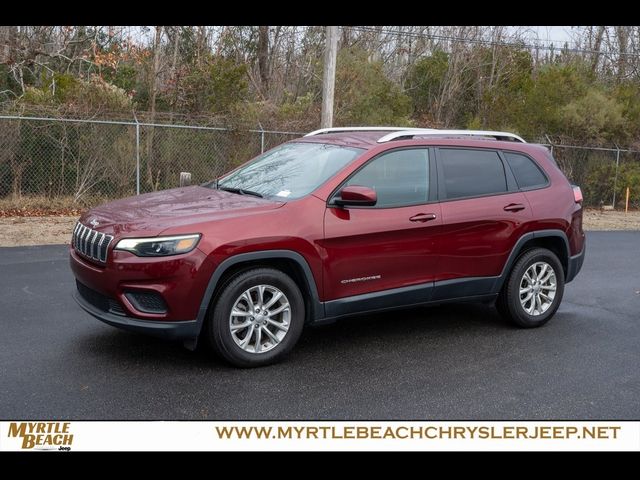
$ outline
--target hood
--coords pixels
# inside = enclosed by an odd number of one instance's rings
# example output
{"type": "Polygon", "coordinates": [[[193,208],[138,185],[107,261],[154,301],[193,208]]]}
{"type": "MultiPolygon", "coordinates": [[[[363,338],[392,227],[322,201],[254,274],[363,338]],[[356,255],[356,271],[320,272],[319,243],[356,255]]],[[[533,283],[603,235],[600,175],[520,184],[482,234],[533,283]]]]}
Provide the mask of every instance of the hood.
{"type": "Polygon", "coordinates": [[[101,232],[116,236],[128,235],[155,236],[169,229],[191,224],[218,220],[234,216],[246,215],[281,207],[284,203],[247,195],[243,195],[199,186],[191,186],[144,194],[113,201],[90,210],[81,216],[80,222],[101,232]]]}

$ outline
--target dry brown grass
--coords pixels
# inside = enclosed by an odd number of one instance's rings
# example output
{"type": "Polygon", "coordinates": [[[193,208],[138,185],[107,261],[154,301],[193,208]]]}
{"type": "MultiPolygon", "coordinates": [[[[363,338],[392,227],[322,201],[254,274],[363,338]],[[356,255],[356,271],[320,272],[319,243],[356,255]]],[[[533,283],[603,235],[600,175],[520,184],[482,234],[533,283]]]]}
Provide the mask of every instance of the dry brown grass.
{"type": "Polygon", "coordinates": [[[640,230],[640,211],[630,211],[626,213],[623,211],[607,211],[588,209],[584,212],[583,221],[583,226],[585,230],[640,230]]]}
{"type": "Polygon", "coordinates": [[[8,217],[0,218],[0,247],[53,244],[68,244],[70,240],[72,230],[78,216],[47,216],[45,217],[8,217]]]}
{"type": "Polygon", "coordinates": [[[77,203],[72,196],[49,198],[45,196],[25,196],[15,197],[9,196],[4,198],[0,198],[0,217],[18,217],[23,216],[27,217],[42,216],[67,216],[74,215],[79,216],[86,209],[108,201],[107,197],[91,197],[88,201],[77,203]]]}
{"type": "MultiPolygon", "coordinates": [[[[79,215],[36,216],[6,217],[0,218],[0,247],[52,244],[68,244],[73,226],[79,215]]],[[[609,211],[587,210],[584,216],[584,230],[640,230],[640,210],[627,213],[616,211],[609,211]]]]}

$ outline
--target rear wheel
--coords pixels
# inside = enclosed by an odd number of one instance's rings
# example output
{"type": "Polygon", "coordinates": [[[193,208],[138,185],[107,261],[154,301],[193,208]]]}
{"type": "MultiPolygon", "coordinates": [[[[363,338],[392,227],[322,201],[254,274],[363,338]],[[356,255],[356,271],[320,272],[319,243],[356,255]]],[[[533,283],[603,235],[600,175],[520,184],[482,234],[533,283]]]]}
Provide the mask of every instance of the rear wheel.
{"type": "Polygon", "coordinates": [[[496,306],[502,315],[520,327],[527,328],[539,327],[548,322],[557,310],[562,299],[564,288],[564,271],[558,258],[552,251],[542,248],[537,248],[525,252],[515,263],[497,301],[496,306]]]}
{"type": "Polygon", "coordinates": [[[303,297],[296,283],[287,275],[280,271],[269,268],[257,268],[238,273],[227,282],[219,296],[209,318],[208,339],[213,349],[229,362],[238,367],[256,367],[277,362],[291,350],[298,340],[303,328],[305,314],[303,297]]]}

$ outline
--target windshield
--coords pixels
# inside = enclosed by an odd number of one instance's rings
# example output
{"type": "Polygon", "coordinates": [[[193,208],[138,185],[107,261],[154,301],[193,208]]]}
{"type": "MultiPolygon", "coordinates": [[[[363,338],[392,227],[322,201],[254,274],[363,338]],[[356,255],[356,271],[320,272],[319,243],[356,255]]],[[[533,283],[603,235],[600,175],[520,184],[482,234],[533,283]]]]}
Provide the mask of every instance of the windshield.
{"type": "Polygon", "coordinates": [[[243,193],[252,194],[267,197],[276,197],[284,199],[295,199],[303,197],[314,190],[358,156],[363,150],[358,148],[346,147],[327,144],[309,143],[288,143],[277,147],[263,154],[244,166],[219,179],[218,188],[243,193]]]}

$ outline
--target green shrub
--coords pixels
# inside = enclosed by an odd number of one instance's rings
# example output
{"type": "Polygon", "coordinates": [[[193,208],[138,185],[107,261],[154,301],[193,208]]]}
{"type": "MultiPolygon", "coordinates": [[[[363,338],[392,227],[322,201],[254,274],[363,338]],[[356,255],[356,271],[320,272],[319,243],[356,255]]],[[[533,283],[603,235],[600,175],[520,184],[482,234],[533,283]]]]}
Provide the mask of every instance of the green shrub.
{"type": "Polygon", "coordinates": [[[627,136],[625,121],[623,114],[623,106],[614,99],[609,97],[603,92],[590,88],[585,95],[560,108],[560,119],[563,125],[562,130],[569,137],[591,142],[624,141],[627,136]]]}
{"type": "Polygon", "coordinates": [[[245,99],[248,90],[247,73],[247,66],[228,58],[211,56],[203,61],[201,65],[195,65],[182,81],[181,86],[184,90],[181,103],[177,107],[192,112],[206,111],[215,113],[222,112],[227,113],[233,105],[245,99]]]}
{"type": "Polygon", "coordinates": [[[367,51],[355,49],[342,49],[338,54],[336,74],[335,101],[335,123],[341,125],[388,125],[411,126],[411,100],[396,83],[392,81],[385,75],[382,63],[378,61],[369,61],[367,51]]]}

